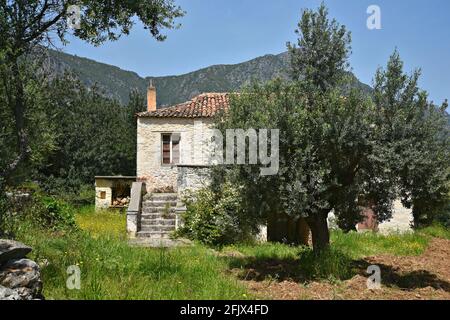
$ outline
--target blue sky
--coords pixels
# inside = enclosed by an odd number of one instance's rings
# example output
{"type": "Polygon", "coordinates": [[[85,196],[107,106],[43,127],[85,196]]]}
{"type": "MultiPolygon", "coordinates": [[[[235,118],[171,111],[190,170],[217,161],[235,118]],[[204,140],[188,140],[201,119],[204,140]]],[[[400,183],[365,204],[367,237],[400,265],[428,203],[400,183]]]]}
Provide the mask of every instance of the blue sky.
{"type": "MultiPolygon", "coordinates": [[[[182,74],[215,64],[230,64],[242,62],[269,53],[275,54],[286,51],[286,41],[295,41],[296,37],[294,33],[302,8],[317,8],[321,1],[317,0],[178,0],[177,3],[188,13],[178,21],[182,24],[181,29],[165,31],[169,38],[162,43],[152,39],[138,23],[129,37],[122,37],[119,41],[107,43],[99,47],[94,47],[75,39],[62,50],[67,52],[117,66],[123,69],[137,72],[140,76],[154,76],[182,74]]],[[[409,71],[420,67],[422,71],[421,87],[429,92],[431,99],[438,103],[450,96],[450,0],[330,0],[325,2],[330,11],[330,16],[335,18],[352,32],[352,45],[353,51],[350,61],[354,73],[361,81],[370,84],[377,67],[384,65],[396,46],[405,62],[405,69],[409,71]],[[366,25],[368,5],[379,5],[381,12],[381,30],[369,30],[366,25]]]]}

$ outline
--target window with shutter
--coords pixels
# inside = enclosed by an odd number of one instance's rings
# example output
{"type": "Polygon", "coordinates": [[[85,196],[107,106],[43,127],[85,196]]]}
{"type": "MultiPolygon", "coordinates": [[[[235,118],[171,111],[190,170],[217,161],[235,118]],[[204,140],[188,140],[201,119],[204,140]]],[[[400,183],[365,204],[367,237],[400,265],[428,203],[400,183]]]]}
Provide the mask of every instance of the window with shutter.
{"type": "Polygon", "coordinates": [[[171,158],[170,153],[171,153],[170,149],[171,141],[171,135],[169,134],[163,134],[162,139],[162,163],[165,164],[170,164],[171,162],[171,158]]]}
{"type": "Polygon", "coordinates": [[[179,164],[180,162],[180,134],[178,133],[174,133],[172,134],[162,134],[162,164],[179,164]]]}

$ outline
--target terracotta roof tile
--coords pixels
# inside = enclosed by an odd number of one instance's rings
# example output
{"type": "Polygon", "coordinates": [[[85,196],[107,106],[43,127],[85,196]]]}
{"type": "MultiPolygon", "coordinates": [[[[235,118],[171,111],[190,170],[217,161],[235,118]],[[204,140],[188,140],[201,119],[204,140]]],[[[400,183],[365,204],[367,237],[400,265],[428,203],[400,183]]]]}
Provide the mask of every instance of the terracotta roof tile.
{"type": "Polygon", "coordinates": [[[137,114],[138,117],[173,118],[205,118],[212,117],[220,110],[227,109],[229,105],[230,93],[203,93],[193,98],[189,101],[183,103],[149,112],[142,112],[137,114]]]}

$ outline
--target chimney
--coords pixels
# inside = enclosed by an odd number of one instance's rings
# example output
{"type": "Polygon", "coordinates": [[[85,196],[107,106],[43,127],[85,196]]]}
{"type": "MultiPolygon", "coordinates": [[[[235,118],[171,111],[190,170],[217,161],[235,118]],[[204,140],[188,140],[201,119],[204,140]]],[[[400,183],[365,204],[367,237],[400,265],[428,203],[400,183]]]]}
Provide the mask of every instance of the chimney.
{"type": "Polygon", "coordinates": [[[147,92],[147,112],[156,111],[156,89],[153,84],[153,80],[150,80],[149,87],[148,85],[147,92]]]}

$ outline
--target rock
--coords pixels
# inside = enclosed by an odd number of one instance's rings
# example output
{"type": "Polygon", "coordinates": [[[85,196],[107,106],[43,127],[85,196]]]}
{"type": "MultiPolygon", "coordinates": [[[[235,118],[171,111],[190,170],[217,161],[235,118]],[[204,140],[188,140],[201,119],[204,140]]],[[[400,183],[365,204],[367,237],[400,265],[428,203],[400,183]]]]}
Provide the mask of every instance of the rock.
{"type": "Polygon", "coordinates": [[[32,248],[21,243],[16,241],[10,240],[6,240],[0,239],[0,265],[13,259],[18,259],[26,257],[26,255],[32,251],[32,248]]]}
{"type": "Polygon", "coordinates": [[[14,290],[4,287],[0,285],[0,300],[22,300],[19,294],[14,290]]]}
{"type": "Polygon", "coordinates": [[[16,259],[9,261],[0,268],[0,286],[3,286],[13,290],[17,293],[22,300],[42,299],[42,283],[40,275],[40,268],[34,261],[27,259],[16,259]]]}

